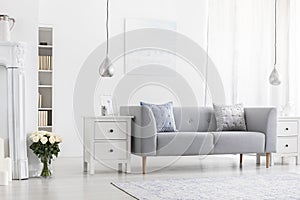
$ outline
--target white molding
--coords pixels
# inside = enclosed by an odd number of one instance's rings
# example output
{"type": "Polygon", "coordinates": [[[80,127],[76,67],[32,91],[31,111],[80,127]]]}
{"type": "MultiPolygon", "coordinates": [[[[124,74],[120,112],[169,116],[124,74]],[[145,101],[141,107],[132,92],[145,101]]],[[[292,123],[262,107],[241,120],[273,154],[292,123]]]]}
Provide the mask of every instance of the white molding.
{"type": "Polygon", "coordinates": [[[25,53],[27,47],[26,43],[22,42],[0,42],[0,66],[7,68],[22,68],[24,67],[25,53]]]}
{"type": "Polygon", "coordinates": [[[26,47],[26,43],[16,42],[0,42],[0,66],[5,67],[7,72],[7,83],[8,91],[7,95],[8,101],[8,124],[9,146],[9,154],[12,161],[12,179],[28,179],[28,168],[27,147],[26,143],[25,122],[25,76],[23,70],[25,57],[26,47]]]}

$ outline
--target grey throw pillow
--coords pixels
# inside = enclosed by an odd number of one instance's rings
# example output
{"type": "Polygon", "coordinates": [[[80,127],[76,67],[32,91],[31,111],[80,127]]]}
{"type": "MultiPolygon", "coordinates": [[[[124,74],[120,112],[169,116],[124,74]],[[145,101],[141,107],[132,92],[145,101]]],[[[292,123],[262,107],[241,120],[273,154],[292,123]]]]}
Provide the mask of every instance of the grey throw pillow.
{"type": "Polygon", "coordinates": [[[242,104],[228,105],[215,105],[214,103],[213,108],[214,106],[214,112],[216,120],[217,126],[217,131],[246,131],[246,123],[244,113],[244,109],[242,104]]]}
{"type": "Polygon", "coordinates": [[[169,102],[165,104],[158,105],[141,102],[140,101],[140,105],[143,106],[149,107],[152,111],[155,119],[156,121],[157,132],[172,132],[176,131],[176,127],[175,122],[173,111],[173,103],[171,102],[169,102]]]}

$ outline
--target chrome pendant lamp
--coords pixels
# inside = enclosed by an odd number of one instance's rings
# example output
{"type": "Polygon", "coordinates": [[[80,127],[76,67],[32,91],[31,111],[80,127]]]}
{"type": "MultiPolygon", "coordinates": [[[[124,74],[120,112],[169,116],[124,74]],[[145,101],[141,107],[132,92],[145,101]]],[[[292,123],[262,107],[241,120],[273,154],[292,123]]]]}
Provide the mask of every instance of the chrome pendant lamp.
{"type": "Polygon", "coordinates": [[[109,33],[108,29],[109,15],[109,0],[107,0],[106,9],[106,56],[105,58],[102,62],[99,68],[99,73],[101,77],[112,77],[114,74],[114,69],[112,65],[112,63],[108,55],[109,41],[109,33]]]}
{"type": "Polygon", "coordinates": [[[277,86],[281,84],[280,75],[277,69],[276,70],[277,60],[277,0],[275,0],[275,9],[274,16],[275,14],[274,21],[274,67],[269,77],[269,81],[271,85],[277,86]]]}

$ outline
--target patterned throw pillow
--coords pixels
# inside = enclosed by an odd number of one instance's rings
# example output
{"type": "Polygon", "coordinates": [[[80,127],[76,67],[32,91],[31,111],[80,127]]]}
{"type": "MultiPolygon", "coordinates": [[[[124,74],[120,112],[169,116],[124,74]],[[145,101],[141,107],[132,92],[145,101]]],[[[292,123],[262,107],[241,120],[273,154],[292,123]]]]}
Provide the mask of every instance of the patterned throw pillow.
{"type": "Polygon", "coordinates": [[[244,109],[242,104],[236,104],[231,106],[229,105],[217,105],[213,104],[216,119],[217,127],[217,131],[246,131],[246,125],[244,113],[244,109]]]}
{"type": "Polygon", "coordinates": [[[155,119],[156,121],[157,132],[174,132],[176,131],[176,127],[175,122],[173,111],[173,103],[171,102],[165,103],[167,104],[158,105],[141,102],[140,101],[140,105],[143,106],[149,107],[152,111],[155,119]]]}

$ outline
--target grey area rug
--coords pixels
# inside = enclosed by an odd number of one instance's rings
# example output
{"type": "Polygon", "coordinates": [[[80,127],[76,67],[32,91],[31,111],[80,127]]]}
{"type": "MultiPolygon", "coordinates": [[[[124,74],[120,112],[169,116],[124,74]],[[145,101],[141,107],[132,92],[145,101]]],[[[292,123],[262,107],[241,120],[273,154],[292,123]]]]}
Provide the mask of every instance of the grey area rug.
{"type": "Polygon", "coordinates": [[[160,180],[146,181],[128,182],[110,183],[113,185],[134,198],[144,200],[159,200],[180,199],[184,200],[205,199],[263,199],[300,199],[300,174],[289,173],[285,174],[252,175],[254,176],[246,175],[227,177],[220,177],[184,179],[174,179],[160,180]]]}

